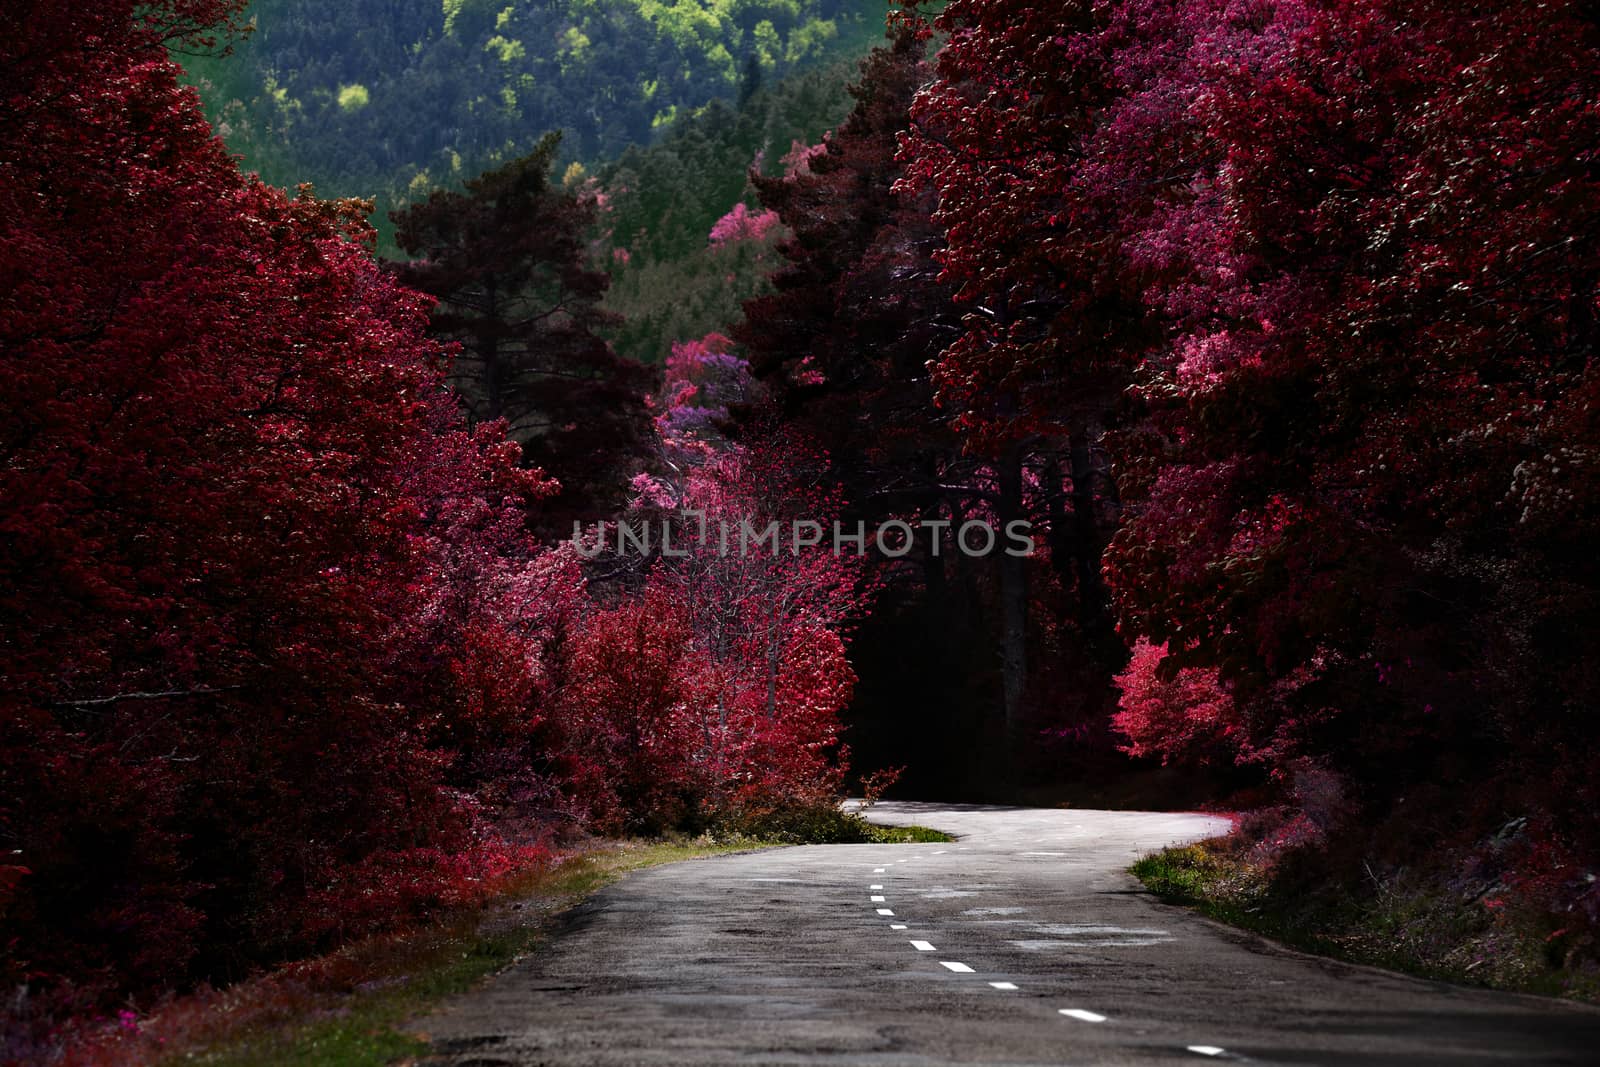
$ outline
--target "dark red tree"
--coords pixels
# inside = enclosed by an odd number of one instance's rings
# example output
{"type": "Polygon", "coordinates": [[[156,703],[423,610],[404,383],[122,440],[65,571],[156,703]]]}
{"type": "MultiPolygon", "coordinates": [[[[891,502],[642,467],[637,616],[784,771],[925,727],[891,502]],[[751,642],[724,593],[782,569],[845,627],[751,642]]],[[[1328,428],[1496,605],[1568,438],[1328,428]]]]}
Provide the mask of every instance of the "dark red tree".
{"type": "Polygon", "coordinates": [[[398,288],[373,264],[361,205],[287,197],[239,174],[164,51],[237,12],[232,4],[39,3],[0,43],[0,435],[0,849],[1,983],[91,998],[200,978],[227,979],[254,962],[403,918],[470,890],[494,851],[471,835],[473,806],[446,782],[479,784],[476,753],[522,743],[523,720],[536,717],[547,590],[563,572],[523,532],[527,509],[552,490],[546,478],[516,466],[497,426],[471,437],[460,426],[426,331],[427,299],[398,288]]]}

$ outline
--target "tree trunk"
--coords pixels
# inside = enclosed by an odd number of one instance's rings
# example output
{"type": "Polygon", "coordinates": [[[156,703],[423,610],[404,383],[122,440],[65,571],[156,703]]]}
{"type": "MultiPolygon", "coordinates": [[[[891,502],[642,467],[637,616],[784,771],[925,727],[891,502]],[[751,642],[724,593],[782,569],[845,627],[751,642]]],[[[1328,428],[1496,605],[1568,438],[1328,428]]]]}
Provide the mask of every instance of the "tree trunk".
{"type": "Polygon", "coordinates": [[[1101,573],[1101,563],[1104,548],[1097,518],[1092,459],[1087,432],[1081,431],[1071,435],[1070,446],[1074,532],[1080,623],[1086,636],[1096,640],[1100,637],[1106,618],[1106,592],[1101,573]]]}
{"type": "Polygon", "coordinates": [[[480,338],[478,350],[483,366],[483,381],[487,421],[493,421],[503,416],[505,407],[505,389],[504,374],[499,354],[498,339],[493,331],[498,328],[498,299],[495,284],[492,278],[486,282],[486,299],[484,320],[488,323],[490,332],[480,338]]]}
{"type": "Polygon", "coordinates": [[[1053,612],[1058,625],[1074,621],[1077,597],[1068,595],[1069,590],[1075,591],[1078,580],[1076,532],[1074,517],[1068,504],[1072,491],[1067,472],[1069,468],[1060,456],[1052,452],[1042,480],[1042,493],[1049,530],[1050,567],[1056,576],[1061,592],[1053,601],[1053,612]]]}
{"type": "Polygon", "coordinates": [[[781,644],[778,634],[769,631],[767,643],[766,715],[769,721],[776,718],[777,679],[781,657],[781,644]]]}
{"type": "MultiPolygon", "coordinates": [[[[1028,600],[1026,559],[1006,554],[1002,551],[999,559],[1001,614],[1001,657],[1004,735],[1008,747],[1014,740],[1019,730],[1027,677],[1027,636],[1026,627],[1028,600]]],[[[998,511],[1002,537],[1007,524],[1024,517],[1020,450],[1011,449],[1000,459],[998,474],[1000,497],[998,511]]]]}

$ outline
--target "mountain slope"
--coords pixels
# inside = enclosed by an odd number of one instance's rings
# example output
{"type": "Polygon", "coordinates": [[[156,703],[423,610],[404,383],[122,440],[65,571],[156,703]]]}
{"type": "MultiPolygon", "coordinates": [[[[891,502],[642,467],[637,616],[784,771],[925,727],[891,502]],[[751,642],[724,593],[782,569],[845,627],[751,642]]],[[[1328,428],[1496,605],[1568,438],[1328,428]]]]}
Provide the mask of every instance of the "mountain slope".
{"type": "Polygon", "coordinates": [[[865,49],[881,32],[886,0],[442,0],[351,0],[334,6],[307,0],[258,0],[250,11],[257,29],[228,60],[184,59],[226,141],[270,182],[285,185],[311,180],[326,194],[375,195],[394,203],[529,151],[545,131],[563,129],[567,157],[588,161],[616,157],[627,145],[650,143],[656,131],[713,99],[747,97],[760,85],[801,67],[865,49]]]}

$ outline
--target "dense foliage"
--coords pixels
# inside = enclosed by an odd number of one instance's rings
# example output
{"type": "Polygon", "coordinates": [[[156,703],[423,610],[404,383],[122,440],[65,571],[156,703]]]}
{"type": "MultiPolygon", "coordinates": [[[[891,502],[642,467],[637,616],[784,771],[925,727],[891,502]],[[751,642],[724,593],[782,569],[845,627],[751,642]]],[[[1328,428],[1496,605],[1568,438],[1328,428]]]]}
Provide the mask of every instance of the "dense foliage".
{"type": "Polygon", "coordinates": [[[516,467],[496,426],[469,437],[438,382],[438,349],[423,337],[424,301],[389,284],[360,243],[368,235],[357,206],[288,197],[239,175],[160,52],[161,39],[228,14],[224,4],[193,4],[136,13],[128,4],[58,5],[6,45],[7,98],[26,102],[4,121],[4,493],[6,641],[0,823],[8,856],[5,975],[11,982],[69,974],[88,987],[160,983],[288,950],[468,888],[473,877],[515,855],[476,835],[470,798],[451,789],[489,749],[515,747],[535,722],[516,712],[540,684],[539,648],[561,602],[529,611],[525,588],[577,578],[524,534],[521,512],[551,490],[541,473],[516,467]],[[370,884],[404,876],[392,897],[373,898],[370,884]],[[62,49],[57,41],[95,38],[103,47],[62,49]]]}
{"type": "MultiPolygon", "coordinates": [[[[1091,423],[1018,425],[994,434],[948,402],[936,402],[940,353],[973,326],[972,303],[1034,311],[1045,305],[1020,282],[997,299],[975,300],[952,274],[953,242],[974,240],[940,206],[947,193],[923,165],[909,170],[905,150],[932,71],[919,35],[907,28],[863,65],[853,113],[789,175],[755,179],[761,200],[790,230],[771,292],[748,302],[736,332],[780,417],[826,442],[855,516],[870,522],[913,521],[942,528],[941,538],[879,568],[888,594],[862,645],[862,694],[856,710],[870,761],[894,761],[896,748],[916,753],[907,783],[926,789],[976,787],[1010,773],[1013,754],[1037,763],[1113,755],[1106,724],[1114,699],[1109,677],[1121,662],[1098,579],[1102,528],[1113,515],[1105,460],[1091,423]],[[961,549],[956,534],[969,522],[1031,522],[1039,551],[1029,560],[992,553],[977,559],[961,549]]],[[[994,387],[982,391],[995,405],[1009,404],[994,387]]],[[[959,213],[969,224],[977,214],[969,203],[959,213]]],[[[1103,413],[1103,400],[1083,418],[1103,413]]]]}

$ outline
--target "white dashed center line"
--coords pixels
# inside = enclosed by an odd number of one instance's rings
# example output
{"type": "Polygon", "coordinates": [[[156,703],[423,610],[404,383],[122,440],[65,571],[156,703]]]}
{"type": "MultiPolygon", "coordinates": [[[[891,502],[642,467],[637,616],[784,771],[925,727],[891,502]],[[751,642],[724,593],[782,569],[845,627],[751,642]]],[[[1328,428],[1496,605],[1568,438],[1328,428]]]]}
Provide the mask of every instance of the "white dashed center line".
{"type": "Polygon", "coordinates": [[[881,890],[884,888],[882,884],[873,884],[869,886],[869,890],[881,890]]]}
{"type": "Polygon", "coordinates": [[[1187,1047],[1187,1051],[1201,1055],[1211,1057],[1219,1056],[1225,1052],[1223,1048],[1215,1046],[1203,1045],[1192,1045],[1187,1047]]]}
{"type": "Polygon", "coordinates": [[[904,930],[908,928],[906,924],[890,924],[890,930],[904,930]]]}
{"type": "Polygon", "coordinates": [[[1059,1009],[1060,1014],[1086,1022],[1097,1023],[1106,1021],[1106,1016],[1093,1012],[1081,1009],[1059,1009]]]}
{"type": "Polygon", "coordinates": [[[880,874],[885,873],[886,867],[878,867],[873,869],[873,873],[877,873],[880,874]]]}
{"type": "Polygon", "coordinates": [[[941,961],[942,966],[953,972],[960,973],[974,973],[972,968],[964,963],[952,961],[941,961]]]}
{"type": "Polygon", "coordinates": [[[923,940],[913,940],[909,943],[919,951],[935,951],[935,946],[928,942],[923,940]]]}
{"type": "Polygon", "coordinates": [[[871,902],[880,903],[885,901],[885,897],[882,895],[873,895],[869,898],[871,902]]]}
{"type": "Polygon", "coordinates": [[[1017,985],[1013,983],[1005,981],[996,981],[987,983],[994,988],[1001,990],[1014,991],[1018,989],[1017,985]]]}
{"type": "Polygon", "coordinates": [[[879,908],[875,910],[879,916],[893,916],[894,912],[890,909],[886,908],[879,908]]]}

